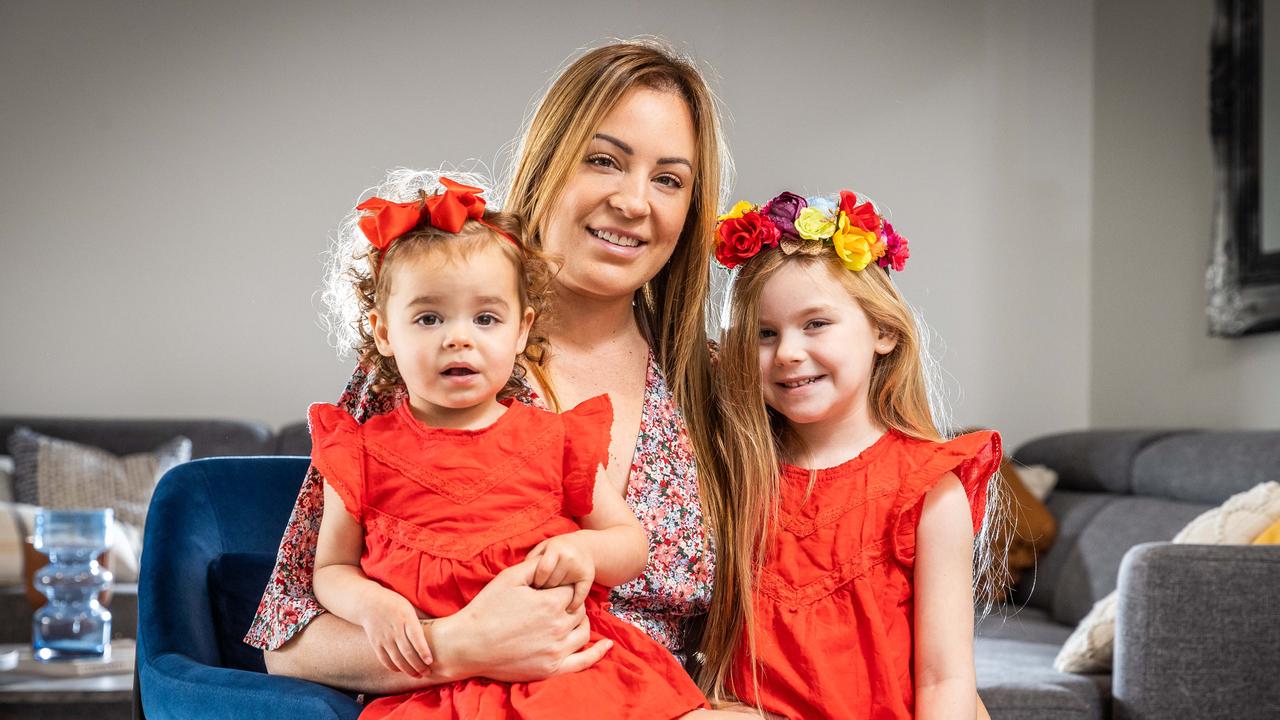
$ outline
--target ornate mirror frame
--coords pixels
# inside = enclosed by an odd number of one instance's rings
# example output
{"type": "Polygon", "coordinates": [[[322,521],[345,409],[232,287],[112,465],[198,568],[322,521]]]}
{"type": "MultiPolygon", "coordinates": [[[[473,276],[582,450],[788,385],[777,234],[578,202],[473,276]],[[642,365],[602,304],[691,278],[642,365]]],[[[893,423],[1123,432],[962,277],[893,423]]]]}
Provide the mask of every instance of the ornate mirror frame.
{"type": "MultiPolygon", "coordinates": [[[[1215,198],[1212,259],[1207,275],[1209,334],[1230,337],[1280,330],[1280,251],[1265,252],[1262,234],[1262,192],[1280,194],[1280,181],[1273,187],[1262,187],[1263,117],[1262,69],[1263,45],[1262,1],[1258,0],[1217,0],[1211,50],[1210,122],[1215,164],[1215,198]]],[[[1280,137],[1275,137],[1273,148],[1280,152],[1280,137]]],[[[1280,228],[1280,221],[1274,221],[1271,227],[1280,228]]],[[[1268,40],[1280,44],[1280,36],[1268,40]]]]}

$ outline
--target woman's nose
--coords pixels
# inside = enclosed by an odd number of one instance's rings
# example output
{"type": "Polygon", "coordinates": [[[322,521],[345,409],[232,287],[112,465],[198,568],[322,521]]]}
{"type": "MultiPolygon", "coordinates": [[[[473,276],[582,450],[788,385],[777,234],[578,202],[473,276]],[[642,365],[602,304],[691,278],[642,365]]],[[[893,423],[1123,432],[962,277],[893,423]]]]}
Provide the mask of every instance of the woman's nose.
{"type": "Polygon", "coordinates": [[[647,215],[649,211],[649,206],[645,191],[644,184],[635,178],[624,178],[619,184],[615,191],[609,198],[609,204],[626,218],[631,219],[641,218],[647,215]]]}

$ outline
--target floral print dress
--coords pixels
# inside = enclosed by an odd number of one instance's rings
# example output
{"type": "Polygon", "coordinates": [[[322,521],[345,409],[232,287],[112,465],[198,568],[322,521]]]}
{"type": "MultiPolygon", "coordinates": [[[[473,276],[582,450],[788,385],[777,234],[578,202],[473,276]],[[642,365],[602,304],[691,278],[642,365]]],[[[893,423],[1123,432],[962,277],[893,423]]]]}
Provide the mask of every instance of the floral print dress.
{"type": "MultiPolygon", "coordinates": [[[[702,514],[693,449],[682,416],[651,351],[649,356],[641,420],[625,499],[649,536],[649,561],[642,576],[611,589],[610,612],[640,628],[682,660],[686,654],[685,639],[688,619],[705,614],[710,603],[715,565],[713,542],[702,514]]],[[[324,609],[315,599],[312,586],[317,538],[323,509],[323,479],[313,465],[308,471],[281,541],[276,564],[244,642],[263,650],[276,650],[324,609]]],[[[358,367],[337,404],[360,423],[396,408],[401,395],[372,393],[371,379],[364,369],[358,367]]],[[[515,400],[544,409],[548,406],[528,386],[515,400]]]]}

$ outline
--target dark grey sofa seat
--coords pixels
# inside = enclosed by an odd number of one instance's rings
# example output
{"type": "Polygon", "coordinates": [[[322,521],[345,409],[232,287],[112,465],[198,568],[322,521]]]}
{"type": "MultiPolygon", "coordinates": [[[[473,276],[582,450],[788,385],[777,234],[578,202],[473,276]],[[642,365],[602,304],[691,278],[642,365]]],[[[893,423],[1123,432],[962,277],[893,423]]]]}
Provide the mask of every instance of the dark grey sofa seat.
{"type": "Polygon", "coordinates": [[[1105,718],[1121,720],[1178,717],[1280,718],[1280,565],[1280,547],[1229,547],[1172,545],[1167,542],[1193,518],[1231,496],[1268,480],[1280,480],[1280,432],[1151,431],[1094,431],[1055,435],[1033,440],[1017,450],[1015,459],[1024,464],[1044,464],[1059,472],[1059,484],[1046,503],[1059,523],[1059,536],[1036,570],[1016,591],[1013,602],[979,623],[975,647],[980,692],[995,720],[1105,718]],[[1115,674],[1081,675],[1058,673],[1051,665],[1062,643],[1095,602],[1120,587],[1115,674]]]}

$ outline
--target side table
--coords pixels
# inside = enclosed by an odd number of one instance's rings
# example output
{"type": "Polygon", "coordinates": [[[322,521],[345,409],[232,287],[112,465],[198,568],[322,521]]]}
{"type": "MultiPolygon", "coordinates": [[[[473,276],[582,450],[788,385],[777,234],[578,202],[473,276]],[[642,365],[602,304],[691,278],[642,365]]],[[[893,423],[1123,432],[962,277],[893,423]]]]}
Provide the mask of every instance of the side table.
{"type": "MultiPolygon", "coordinates": [[[[39,718],[43,720],[129,720],[132,716],[133,667],[121,672],[88,676],[56,677],[15,670],[0,671],[0,720],[39,718]]],[[[132,640],[115,640],[112,644],[112,652],[133,655],[135,648],[132,640]]],[[[1,644],[0,653],[24,649],[30,652],[30,645],[16,644],[1,644]]]]}

